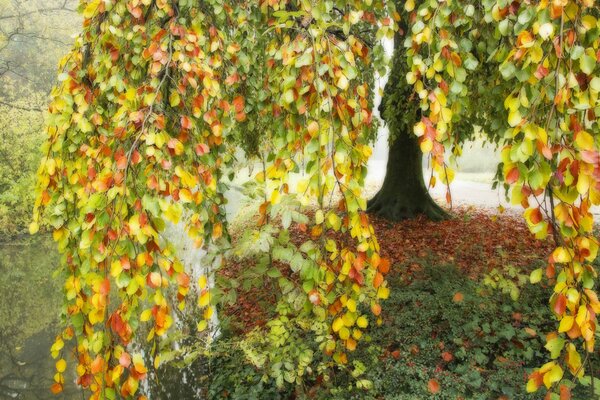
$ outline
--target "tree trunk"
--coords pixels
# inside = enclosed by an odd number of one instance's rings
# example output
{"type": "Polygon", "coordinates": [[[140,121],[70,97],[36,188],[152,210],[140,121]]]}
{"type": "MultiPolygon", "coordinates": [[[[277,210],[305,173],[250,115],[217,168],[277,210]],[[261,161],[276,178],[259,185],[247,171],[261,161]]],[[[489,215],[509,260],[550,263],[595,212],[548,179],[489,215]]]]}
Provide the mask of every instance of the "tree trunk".
{"type": "Polygon", "coordinates": [[[388,126],[390,143],[388,160],[384,182],[380,190],[368,203],[368,212],[392,221],[396,221],[414,217],[421,214],[433,220],[440,220],[448,218],[448,214],[431,198],[424,182],[422,166],[422,153],[419,146],[417,137],[412,133],[412,128],[420,113],[418,101],[412,98],[413,94],[412,87],[406,81],[407,65],[401,36],[397,34],[395,38],[395,49],[390,74],[379,109],[380,114],[388,126]]]}
{"type": "Polygon", "coordinates": [[[368,202],[368,212],[392,221],[397,221],[415,217],[421,214],[433,220],[441,220],[447,218],[448,214],[431,198],[424,182],[422,163],[422,153],[419,147],[417,139],[411,132],[396,132],[396,138],[390,146],[385,178],[382,186],[378,193],[368,202]]]}

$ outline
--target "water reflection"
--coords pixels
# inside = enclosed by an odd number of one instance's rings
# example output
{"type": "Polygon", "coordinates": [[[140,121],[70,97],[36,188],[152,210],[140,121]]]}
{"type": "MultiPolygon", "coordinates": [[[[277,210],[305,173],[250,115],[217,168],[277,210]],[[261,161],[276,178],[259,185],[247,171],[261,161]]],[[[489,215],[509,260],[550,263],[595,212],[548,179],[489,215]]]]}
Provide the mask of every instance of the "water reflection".
{"type": "MultiPolygon", "coordinates": [[[[60,396],[53,396],[48,389],[53,382],[54,362],[48,352],[58,328],[60,305],[62,301],[60,286],[51,276],[58,259],[58,255],[51,238],[43,236],[33,238],[27,237],[0,243],[0,292],[2,301],[0,303],[0,399],[82,399],[81,394],[72,382],[65,382],[65,390],[60,396]]],[[[72,372],[65,375],[74,377],[72,372]]]]}

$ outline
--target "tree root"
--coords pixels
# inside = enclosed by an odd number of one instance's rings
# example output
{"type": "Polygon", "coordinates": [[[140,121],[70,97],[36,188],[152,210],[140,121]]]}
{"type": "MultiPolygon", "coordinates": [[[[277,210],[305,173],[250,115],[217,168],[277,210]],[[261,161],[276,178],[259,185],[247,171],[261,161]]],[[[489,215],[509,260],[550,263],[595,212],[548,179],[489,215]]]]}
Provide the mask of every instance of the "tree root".
{"type": "Polygon", "coordinates": [[[442,221],[450,218],[450,214],[437,204],[434,200],[429,197],[420,202],[415,202],[401,201],[397,197],[385,196],[378,192],[372,199],[368,201],[367,208],[367,213],[378,216],[390,221],[400,221],[417,217],[419,215],[424,215],[429,219],[433,221],[442,221]]]}

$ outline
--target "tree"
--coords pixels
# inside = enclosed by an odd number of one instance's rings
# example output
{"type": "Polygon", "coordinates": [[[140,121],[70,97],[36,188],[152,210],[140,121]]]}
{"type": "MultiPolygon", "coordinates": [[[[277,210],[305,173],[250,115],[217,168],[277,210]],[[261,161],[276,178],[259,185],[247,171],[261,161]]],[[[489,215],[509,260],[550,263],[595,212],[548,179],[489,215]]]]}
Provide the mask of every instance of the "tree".
{"type": "MultiPolygon", "coordinates": [[[[52,355],[62,357],[64,340],[76,339],[79,384],[91,390],[91,397],[133,397],[149,369],[139,354],[130,354],[141,324],[149,329],[148,339],[156,346],[174,324],[173,307],[184,308],[187,295],[196,286],[203,316],[197,329],[207,330],[216,306],[228,296],[227,288],[211,286],[215,270],[240,254],[252,254],[257,262],[248,272],[276,288],[277,313],[260,339],[262,353],[248,352],[278,382],[301,382],[309,364],[317,361],[304,342],[310,338],[337,364],[345,364],[369,324],[381,321],[381,301],[390,295],[385,277],[391,262],[380,257],[376,235],[365,214],[366,202],[361,196],[373,132],[372,77],[384,68],[380,39],[391,36],[405,18],[406,81],[413,87],[414,97],[399,83],[384,102],[383,116],[400,138],[411,126],[440,181],[447,184],[452,175],[445,161],[445,148],[457,153],[477,122],[496,143],[503,143],[502,178],[510,188],[513,201],[523,204],[530,229],[540,238],[555,232],[558,242],[545,273],[556,285],[550,302],[561,325],[547,339],[552,361],[533,373],[526,388],[558,390],[566,368],[576,380],[584,374],[581,351],[593,351],[599,301],[593,289],[598,246],[590,206],[600,203],[600,163],[597,114],[600,89],[596,50],[600,45],[596,6],[589,0],[559,0],[534,6],[529,3],[446,1],[405,2],[401,11],[385,0],[361,2],[292,0],[179,2],[132,0],[126,3],[92,0],[81,5],[85,28],[61,66],[60,83],[53,91],[32,233],[38,229],[44,214],[63,253],[59,274],[65,281],[65,329],[57,338],[52,355]],[[242,144],[249,156],[258,155],[263,166],[252,182],[261,199],[256,227],[232,248],[227,231],[225,203],[226,175],[236,172],[235,148],[242,144]],[[210,269],[194,285],[164,232],[166,224],[184,220],[189,237],[209,253],[210,269]],[[297,246],[290,239],[290,225],[310,233],[311,239],[297,246]],[[419,99],[417,111],[399,114],[395,108],[407,97],[419,99]],[[289,175],[301,171],[306,175],[293,190],[289,175]],[[314,207],[309,213],[299,200],[314,200],[314,207]]],[[[61,391],[65,361],[58,359],[55,391],[61,391]]],[[[391,75],[401,74],[401,51],[396,51],[391,75]]],[[[542,279],[542,269],[531,274],[532,283],[542,279]]],[[[330,363],[325,360],[316,370],[325,370],[330,363]]]]}
{"type": "MultiPolygon", "coordinates": [[[[593,351],[596,322],[595,313],[600,307],[594,288],[594,262],[598,251],[598,240],[593,233],[593,218],[589,208],[600,203],[599,125],[597,120],[599,83],[597,46],[600,42],[598,26],[598,7],[591,0],[541,2],[536,6],[523,2],[485,1],[480,3],[456,2],[406,2],[404,9],[409,13],[410,37],[406,42],[409,71],[405,77],[418,94],[423,115],[414,128],[422,149],[431,153],[434,170],[445,171],[444,148],[459,146],[465,136],[457,124],[475,114],[487,120],[484,130],[502,145],[501,177],[510,188],[512,201],[526,208],[524,215],[531,230],[538,238],[544,238],[551,232],[558,245],[548,260],[546,275],[555,286],[550,303],[560,324],[557,331],[547,337],[552,360],[530,376],[526,390],[533,392],[544,386],[548,390],[559,391],[567,368],[573,380],[582,378],[586,366],[579,352],[593,351]]],[[[531,275],[531,282],[542,280],[543,272],[540,268],[531,275]]]]}
{"type": "Polygon", "coordinates": [[[395,50],[392,61],[390,74],[379,109],[381,115],[388,127],[390,132],[388,158],[385,177],[382,187],[374,197],[369,200],[367,211],[392,221],[396,221],[422,214],[433,220],[438,220],[446,218],[447,214],[430,196],[423,177],[422,161],[422,153],[416,136],[411,132],[420,112],[418,108],[418,102],[414,99],[412,86],[407,83],[405,77],[408,71],[402,33],[396,32],[394,39],[395,50]]]}
{"type": "Polygon", "coordinates": [[[71,2],[13,1],[0,1],[0,183],[0,234],[13,235],[26,233],[31,217],[34,200],[35,173],[41,157],[37,150],[44,139],[43,128],[44,122],[42,113],[51,87],[55,79],[55,69],[58,61],[68,49],[71,30],[76,31],[79,19],[75,11],[69,8],[71,2]]]}
{"type": "MultiPolygon", "coordinates": [[[[47,131],[48,135],[40,170],[36,211],[43,211],[63,254],[59,274],[65,281],[65,330],[58,336],[51,353],[58,359],[55,391],[62,390],[65,340],[77,341],[78,383],[91,391],[91,397],[134,397],[149,368],[127,345],[137,339],[139,325],[149,326],[148,340],[156,345],[174,324],[173,307],[184,308],[187,295],[194,287],[204,316],[197,329],[206,331],[223,292],[209,285],[214,275],[200,277],[196,286],[164,234],[165,225],[183,220],[190,238],[208,251],[215,269],[241,249],[230,249],[225,208],[226,175],[235,169],[235,149],[243,144],[250,156],[260,148],[263,170],[254,178],[262,197],[257,228],[248,235],[253,242],[241,248],[262,253],[255,272],[278,288],[278,315],[271,323],[269,361],[285,355],[292,370],[273,372],[274,380],[299,380],[313,355],[302,345],[307,336],[319,341],[325,354],[344,364],[371,320],[376,322],[389,291],[383,277],[390,265],[378,255],[378,245],[364,211],[365,201],[360,195],[370,149],[367,142],[371,127],[371,66],[384,58],[379,44],[371,50],[360,32],[392,32],[391,20],[378,23],[388,12],[383,3],[334,6],[330,3],[263,1],[202,2],[132,1],[128,3],[94,0],[82,4],[84,27],[70,54],[62,60],[59,85],[53,90],[47,131]],[[297,191],[317,201],[316,209],[310,219],[290,189],[289,174],[302,168],[306,174],[297,191]],[[285,233],[292,222],[310,230],[312,239],[296,247],[285,233]],[[344,232],[349,241],[326,237],[329,231],[344,232]],[[335,191],[342,194],[336,208],[328,207],[335,191]],[[275,267],[275,260],[288,266],[285,275],[275,267]]],[[[34,233],[42,221],[37,213],[30,228],[34,233]]],[[[156,366],[160,361],[159,354],[152,354],[156,366]]]]}

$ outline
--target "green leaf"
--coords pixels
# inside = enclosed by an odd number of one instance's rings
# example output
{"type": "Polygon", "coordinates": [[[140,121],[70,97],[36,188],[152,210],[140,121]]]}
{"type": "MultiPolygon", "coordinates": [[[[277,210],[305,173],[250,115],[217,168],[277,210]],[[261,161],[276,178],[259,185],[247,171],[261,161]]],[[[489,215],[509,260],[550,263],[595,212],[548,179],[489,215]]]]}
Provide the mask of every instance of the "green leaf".
{"type": "Polygon", "coordinates": [[[596,64],[596,59],[593,57],[586,54],[580,58],[580,67],[582,71],[588,75],[591,75],[595,68],[596,64]]]}
{"type": "Polygon", "coordinates": [[[530,277],[530,282],[533,284],[535,284],[541,281],[543,272],[542,268],[539,268],[531,272],[530,277]]]}

